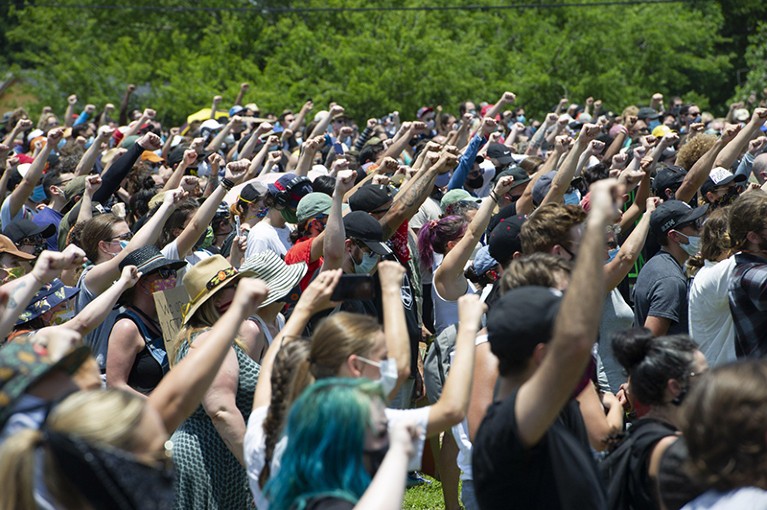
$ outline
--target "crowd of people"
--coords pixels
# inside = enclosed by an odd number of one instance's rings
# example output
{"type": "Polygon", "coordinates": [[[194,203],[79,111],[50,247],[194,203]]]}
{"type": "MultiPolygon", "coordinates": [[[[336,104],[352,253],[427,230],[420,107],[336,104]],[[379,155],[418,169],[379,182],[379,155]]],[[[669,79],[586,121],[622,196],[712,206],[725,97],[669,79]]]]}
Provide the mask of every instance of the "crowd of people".
{"type": "Polygon", "coordinates": [[[4,113],[0,126],[0,510],[67,509],[400,509],[407,484],[426,483],[418,474],[433,454],[446,509],[767,509],[767,365],[760,359],[767,351],[767,108],[764,101],[732,105],[725,118],[715,118],[694,104],[656,94],[647,103],[613,111],[589,97],[580,105],[564,98],[539,120],[528,118],[511,91],[491,103],[463,102],[455,113],[426,105],[405,122],[396,111],[357,123],[335,102],[321,110],[309,100],[295,112],[267,113],[245,100],[249,87],[244,83],[232,107],[222,108],[222,97],[176,126],[161,125],[154,109],[132,110],[134,86],[127,87],[119,107],[84,105],[71,95],[62,116],[47,106],[35,120],[22,108],[4,113]]]}

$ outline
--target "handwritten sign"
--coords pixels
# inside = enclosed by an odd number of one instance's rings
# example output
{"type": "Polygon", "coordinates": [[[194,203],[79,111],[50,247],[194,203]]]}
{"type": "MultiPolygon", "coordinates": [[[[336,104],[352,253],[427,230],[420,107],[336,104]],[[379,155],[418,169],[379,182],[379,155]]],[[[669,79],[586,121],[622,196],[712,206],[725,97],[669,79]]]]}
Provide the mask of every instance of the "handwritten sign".
{"type": "Polygon", "coordinates": [[[175,363],[175,357],[178,347],[176,340],[177,334],[181,328],[182,322],[183,310],[189,300],[188,294],[183,286],[179,286],[175,288],[153,293],[153,295],[166,349],[171,365],[175,363]]]}

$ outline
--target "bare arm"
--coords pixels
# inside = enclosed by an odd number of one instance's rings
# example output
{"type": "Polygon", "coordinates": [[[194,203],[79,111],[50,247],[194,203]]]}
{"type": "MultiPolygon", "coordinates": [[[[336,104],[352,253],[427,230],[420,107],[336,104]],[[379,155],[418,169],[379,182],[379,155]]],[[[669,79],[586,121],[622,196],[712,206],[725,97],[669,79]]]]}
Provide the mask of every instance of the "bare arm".
{"type": "Polygon", "coordinates": [[[541,205],[549,203],[558,203],[562,202],[564,196],[574,176],[578,160],[582,152],[587,148],[589,143],[596,137],[599,131],[599,127],[594,124],[585,124],[582,128],[579,137],[552,181],[551,186],[541,205]]]}
{"type": "Polygon", "coordinates": [[[610,436],[621,433],[623,425],[623,411],[615,396],[611,394],[605,394],[607,401],[610,405],[608,414],[605,414],[605,410],[593,382],[589,381],[589,383],[576,398],[581,411],[591,447],[598,451],[604,451],[607,446],[607,442],[610,436]]]}
{"type": "Polygon", "coordinates": [[[222,96],[218,95],[215,95],[212,101],[210,116],[210,119],[215,119],[218,106],[222,100],[222,96]]]}
{"type": "Polygon", "coordinates": [[[297,165],[295,169],[295,174],[298,176],[306,176],[311,168],[316,154],[324,145],[325,139],[321,135],[308,140],[302,145],[297,165]]]}
{"type": "Polygon", "coordinates": [[[125,266],[121,273],[120,279],[99,295],[69,321],[61,326],[77,331],[84,336],[93,330],[99,325],[103,323],[116,304],[121,295],[127,290],[133,287],[141,276],[138,272],[136,266],[125,266]]]}
{"type": "Polygon", "coordinates": [[[388,397],[392,398],[396,395],[400,387],[410,375],[411,357],[410,345],[401,293],[401,289],[405,270],[403,266],[397,262],[389,261],[382,261],[377,266],[379,278],[381,285],[384,333],[386,338],[387,356],[396,360],[398,377],[397,384],[388,397]]]}
{"type": "Polygon", "coordinates": [[[649,231],[650,219],[652,213],[659,202],[657,197],[646,199],[646,211],[629,236],[621,246],[619,251],[615,258],[604,266],[606,285],[606,292],[610,292],[618,286],[628,274],[633,267],[643,248],[649,231]]]}
{"type": "Polygon", "coordinates": [[[166,191],[177,188],[179,187],[184,176],[186,169],[197,161],[198,153],[193,149],[187,149],[184,153],[182,161],[180,161],[175,169],[164,185],[162,191],[166,191]]]}
{"type": "MultiPolygon", "coordinates": [[[[322,269],[324,270],[341,268],[343,262],[343,258],[345,254],[345,232],[342,215],[342,202],[344,195],[354,183],[354,176],[353,171],[341,171],[336,179],[335,187],[332,199],[332,203],[325,229],[322,245],[322,249],[324,257],[322,269]]],[[[318,242],[316,239],[313,244],[318,242]]]]}
{"type": "Polygon", "coordinates": [[[147,397],[128,385],[128,379],[137,355],[142,351],[146,344],[135,323],[129,319],[121,319],[115,323],[111,331],[108,342],[109,347],[107,355],[106,370],[106,382],[108,387],[115,388],[145,398],[147,397]]]}
{"type": "Polygon", "coordinates": [[[654,337],[666,335],[671,325],[671,320],[665,318],[652,316],[648,316],[645,321],[644,327],[650,330],[654,337]]]}
{"type": "Polygon", "coordinates": [[[724,147],[717,157],[715,162],[715,166],[721,166],[729,169],[738,157],[744,150],[752,138],[760,133],[762,126],[767,118],[767,108],[756,108],[753,113],[749,123],[737,134],[733,140],[724,147]]]}
{"type": "Polygon", "coordinates": [[[517,96],[513,93],[508,91],[503,93],[503,94],[495,104],[486,112],[485,117],[489,117],[493,119],[502,112],[507,105],[512,104],[515,100],[517,96]]]}
{"type": "Polygon", "coordinates": [[[244,95],[249,88],[249,84],[244,82],[240,84],[240,88],[236,97],[234,104],[234,106],[241,106],[243,101],[244,95]]]}
{"type": "Polygon", "coordinates": [[[719,154],[729,142],[733,140],[740,128],[739,126],[728,126],[713,146],[700,158],[695,163],[685,176],[683,181],[679,188],[675,194],[676,199],[686,202],[690,201],[705,182],[711,171],[719,154]]]}
{"type": "Polygon", "coordinates": [[[475,359],[474,378],[467,419],[470,440],[473,441],[481,423],[485,416],[487,409],[493,402],[493,394],[498,375],[498,359],[491,353],[489,341],[475,347],[475,359]]]}
{"type": "Polygon", "coordinates": [[[294,121],[287,128],[294,133],[295,133],[303,123],[306,116],[313,108],[313,102],[309,99],[302,107],[299,112],[295,116],[294,121]]]}
{"type": "Polygon", "coordinates": [[[64,116],[64,123],[65,127],[71,127],[74,121],[73,116],[74,111],[74,107],[77,102],[77,96],[73,94],[67,98],[67,105],[64,116]]]}
{"type": "Polygon", "coordinates": [[[63,131],[59,128],[50,131],[45,145],[36,156],[33,162],[22,180],[11,193],[8,198],[9,202],[10,217],[14,218],[22,208],[24,204],[29,198],[40,180],[47,161],[48,157],[52,150],[56,146],[63,136],[63,131]]]}
{"type": "Polygon", "coordinates": [[[530,447],[537,444],[557,417],[568,400],[573,389],[582,375],[588,361],[598,330],[604,298],[604,274],[602,256],[605,240],[605,230],[613,211],[612,187],[616,184],[614,178],[595,182],[591,188],[591,209],[586,221],[586,229],[568,290],[563,299],[554,327],[553,336],[541,365],[530,378],[519,389],[515,405],[515,413],[521,442],[530,447]],[[560,388],[557,392],[550,391],[553,387],[560,388]]]}
{"type": "Polygon", "coordinates": [[[331,121],[334,116],[341,114],[345,111],[343,107],[339,105],[334,105],[329,109],[329,113],[317,123],[312,132],[309,136],[309,138],[313,138],[319,136],[324,136],[331,121]]]}
{"type": "Polygon", "coordinates": [[[89,147],[75,169],[75,176],[87,175],[90,174],[101,153],[101,148],[103,143],[107,143],[114,133],[113,129],[104,127],[100,129],[97,137],[93,144],[89,147]]]}

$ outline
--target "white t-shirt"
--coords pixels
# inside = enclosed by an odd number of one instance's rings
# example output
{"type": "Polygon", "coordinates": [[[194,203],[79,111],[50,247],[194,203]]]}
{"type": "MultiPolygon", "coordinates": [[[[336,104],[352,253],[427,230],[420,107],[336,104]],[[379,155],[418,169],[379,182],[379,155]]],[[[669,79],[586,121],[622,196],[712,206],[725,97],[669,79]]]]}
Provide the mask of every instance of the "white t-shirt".
{"type": "Polygon", "coordinates": [[[409,224],[410,228],[419,229],[429,221],[439,219],[442,213],[441,208],[438,201],[433,198],[428,197],[420,207],[415,215],[410,219],[409,224]]]}
{"type": "Polygon", "coordinates": [[[740,510],[744,509],[757,510],[767,510],[767,491],[754,487],[742,487],[725,493],[712,490],[704,493],[685,505],[681,510],[710,510],[714,509],[723,510],[740,510]]]}
{"type": "Polygon", "coordinates": [[[688,319],[690,336],[697,342],[701,351],[711,366],[719,365],[736,359],[734,322],[730,311],[728,299],[728,290],[729,280],[735,265],[734,256],[717,263],[706,261],[704,267],[700,269],[693,280],[689,293],[689,304],[688,319]]]}
{"type": "MultiPolygon", "coordinates": [[[[184,259],[188,264],[177,271],[177,286],[182,284],[183,277],[188,269],[202,260],[208,258],[213,255],[208,251],[203,249],[195,250],[184,259]]],[[[161,252],[166,259],[173,260],[179,260],[180,256],[176,239],[161,249],[161,252]]]]}
{"type": "Polygon", "coordinates": [[[245,254],[245,259],[264,251],[272,251],[283,257],[292,246],[290,239],[291,229],[287,226],[280,228],[276,228],[265,221],[261,221],[251,228],[248,234],[247,241],[247,246],[245,254]]]}
{"type": "MultiPolygon", "coordinates": [[[[265,465],[266,447],[263,427],[268,411],[268,406],[263,406],[253,410],[249,418],[244,439],[244,457],[250,486],[257,508],[261,510],[268,508],[268,503],[259,485],[259,477],[265,465]]],[[[415,454],[408,467],[408,471],[420,470],[426,438],[426,434],[431,406],[404,410],[386,408],[385,413],[387,417],[389,428],[401,420],[406,420],[415,422],[420,431],[415,454]]],[[[271,475],[274,476],[280,470],[281,458],[287,445],[288,438],[284,436],[277,442],[270,466],[271,475]]]]}

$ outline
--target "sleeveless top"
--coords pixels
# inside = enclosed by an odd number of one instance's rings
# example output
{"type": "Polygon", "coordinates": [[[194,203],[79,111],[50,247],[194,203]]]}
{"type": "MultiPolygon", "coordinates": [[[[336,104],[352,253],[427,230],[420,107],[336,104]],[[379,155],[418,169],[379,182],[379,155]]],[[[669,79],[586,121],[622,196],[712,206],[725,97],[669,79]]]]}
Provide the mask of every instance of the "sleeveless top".
{"type": "MultiPolygon", "coordinates": [[[[454,324],[458,323],[458,300],[447,300],[441,297],[437,290],[435,283],[432,287],[432,294],[434,306],[434,316],[435,334],[438,335],[444,330],[454,324]]],[[[475,294],[475,289],[467,279],[467,288],[464,294],[475,294]]]]}
{"type": "Polygon", "coordinates": [[[131,309],[126,309],[116,317],[116,322],[124,318],[133,322],[136,326],[145,343],[144,348],[137,354],[127,380],[127,384],[134,389],[144,394],[151,393],[170,368],[162,334],[153,332],[146,324],[143,317],[131,309]]]}

